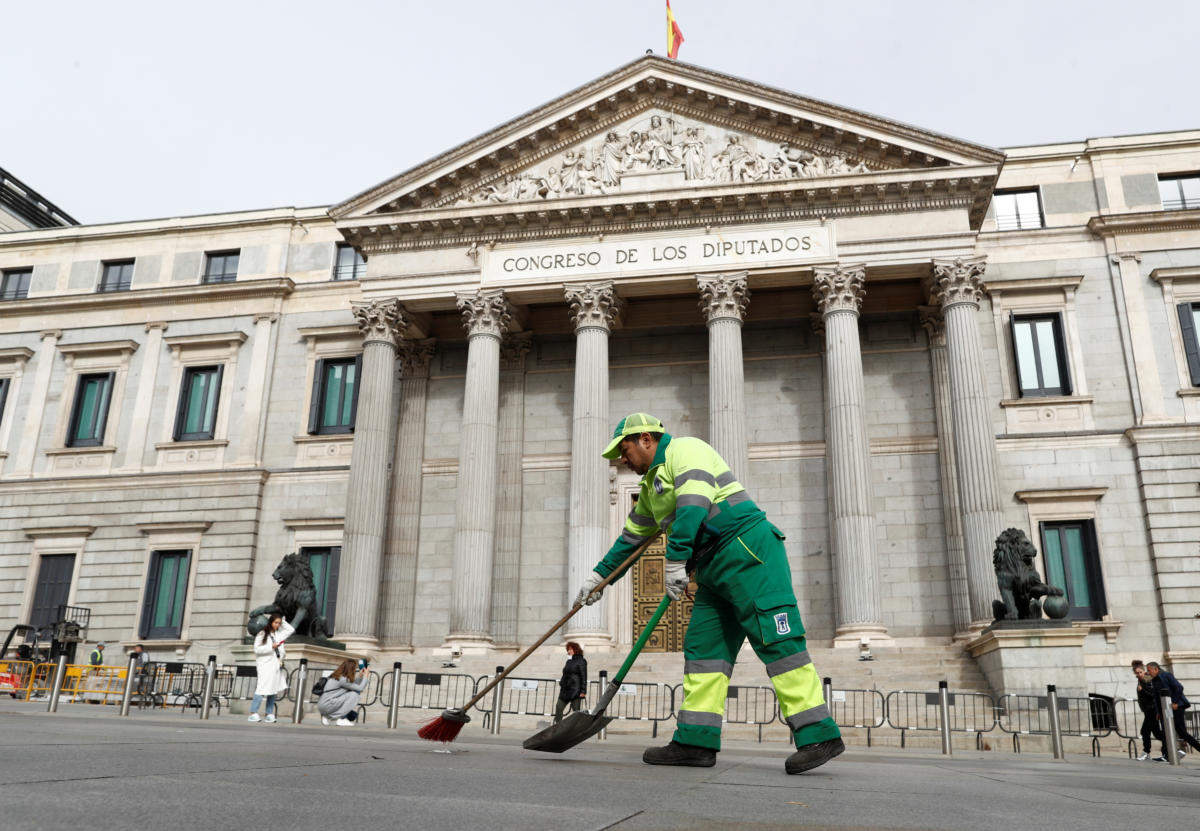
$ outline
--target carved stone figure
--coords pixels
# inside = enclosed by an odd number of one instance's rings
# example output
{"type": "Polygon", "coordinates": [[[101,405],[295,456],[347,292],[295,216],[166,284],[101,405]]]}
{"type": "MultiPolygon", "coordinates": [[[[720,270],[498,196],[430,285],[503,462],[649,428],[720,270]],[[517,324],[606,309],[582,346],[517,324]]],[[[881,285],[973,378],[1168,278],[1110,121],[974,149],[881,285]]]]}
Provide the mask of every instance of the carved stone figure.
{"type": "Polygon", "coordinates": [[[621,171],[623,166],[623,159],[624,145],[615,131],[609,131],[606,136],[604,143],[601,149],[600,178],[605,186],[614,187],[619,184],[621,171]]]}
{"type": "Polygon", "coordinates": [[[296,634],[324,640],[331,636],[325,617],[319,614],[314,578],[307,555],[292,552],[286,555],[271,575],[280,585],[272,604],[256,608],[250,612],[246,631],[253,636],[264,628],[272,614],[279,613],[294,627],[296,634]]]}
{"type": "Polygon", "coordinates": [[[1023,531],[1010,527],[1000,534],[996,541],[993,558],[993,563],[1002,600],[993,600],[993,610],[996,620],[1036,620],[1042,617],[1042,607],[1039,598],[1049,596],[1059,597],[1065,594],[1061,588],[1050,586],[1043,582],[1033,565],[1037,552],[1023,531]]]}
{"type": "Polygon", "coordinates": [[[650,121],[650,128],[645,134],[645,144],[649,166],[654,169],[677,168],[683,163],[675,146],[675,138],[674,121],[669,118],[664,121],[661,116],[653,115],[650,121]]]}
{"type": "Polygon", "coordinates": [[[695,127],[689,127],[686,131],[682,147],[682,158],[686,180],[702,180],[709,177],[709,167],[706,144],[701,128],[695,127]]]}

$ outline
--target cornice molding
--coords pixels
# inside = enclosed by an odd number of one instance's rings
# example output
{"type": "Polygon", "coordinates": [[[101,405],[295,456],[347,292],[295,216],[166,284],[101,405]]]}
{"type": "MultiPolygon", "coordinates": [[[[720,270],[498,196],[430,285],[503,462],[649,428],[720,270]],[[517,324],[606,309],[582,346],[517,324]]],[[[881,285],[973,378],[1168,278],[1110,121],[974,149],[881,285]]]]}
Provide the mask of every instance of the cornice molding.
{"type": "Polygon", "coordinates": [[[1084,275],[1071,275],[1067,276],[1054,275],[1041,278],[1011,280],[983,281],[983,291],[990,295],[999,295],[1010,292],[1048,292],[1077,289],[1084,278],[1084,275]]]}
{"type": "Polygon", "coordinates": [[[1169,211],[1162,210],[1097,216],[1088,221],[1087,227],[1096,237],[1107,237],[1141,233],[1165,232],[1200,229],[1200,208],[1187,210],[1169,211]]]}
{"type": "Polygon", "coordinates": [[[136,351],[140,345],[135,341],[124,339],[111,341],[65,344],[61,343],[57,344],[58,351],[64,355],[73,356],[96,354],[115,353],[127,354],[136,351]]]}
{"type": "Polygon", "coordinates": [[[142,309],[147,307],[167,305],[189,305],[200,302],[239,301],[262,298],[287,298],[295,288],[295,283],[288,277],[227,283],[209,284],[194,284],[176,287],[139,289],[122,292],[93,293],[38,297],[0,302],[0,317],[21,317],[83,311],[93,312],[130,307],[142,309]]]}

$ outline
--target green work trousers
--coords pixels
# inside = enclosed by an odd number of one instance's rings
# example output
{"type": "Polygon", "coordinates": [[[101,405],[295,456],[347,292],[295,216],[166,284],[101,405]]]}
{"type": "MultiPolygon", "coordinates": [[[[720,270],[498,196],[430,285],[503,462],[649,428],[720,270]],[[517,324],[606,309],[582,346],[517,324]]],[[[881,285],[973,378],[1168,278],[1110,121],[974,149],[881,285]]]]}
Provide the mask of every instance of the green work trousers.
{"type": "Polygon", "coordinates": [[[838,737],[840,733],[824,701],[821,681],[807,653],[804,631],[791,583],[791,574],[781,532],[764,520],[747,529],[712,555],[696,574],[698,589],[684,644],[684,698],[677,715],[678,726],[673,738],[680,743],[718,750],[729,682],[739,649],[746,638],[764,664],[779,701],[781,716],[793,732],[797,748],[838,737]]]}

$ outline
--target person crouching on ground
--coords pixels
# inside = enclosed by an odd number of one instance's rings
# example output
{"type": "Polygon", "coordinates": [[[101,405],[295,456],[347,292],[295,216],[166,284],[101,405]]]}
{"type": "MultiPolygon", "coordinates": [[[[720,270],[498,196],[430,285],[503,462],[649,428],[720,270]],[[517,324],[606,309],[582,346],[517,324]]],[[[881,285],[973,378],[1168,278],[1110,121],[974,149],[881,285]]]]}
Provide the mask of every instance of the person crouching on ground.
{"type": "Polygon", "coordinates": [[[654,765],[713,766],[719,749],[726,694],[740,646],[748,638],[774,686],[784,721],[793,732],[796,750],[784,763],[787,774],[798,774],[821,765],[845,751],[843,740],[823,698],[822,684],[806,650],[805,632],[796,603],[784,537],[751,499],[721,456],[708,443],[693,437],[672,437],[659,419],[644,413],[632,413],[619,423],[602,457],[616,459],[641,476],[639,499],[626,521],[623,532],[581,587],[575,602],[591,604],[600,596],[592,590],[660,527],[667,536],[665,590],[676,601],[688,591],[690,571],[698,586],[684,642],[684,696],[673,739],[666,747],[646,749],[642,761],[654,765]]]}
{"type": "Polygon", "coordinates": [[[272,614],[266,626],[255,636],[254,649],[256,659],[257,683],[250,710],[248,721],[253,722],[261,721],[257,710],[265,697],[265,722],[272,723],[276,721],[276,697],[288,689],[288,677],[285,662],[286,652],[284,642],[294,631],[293,627],[284,620],[281,614],[272,614]]]}
{"type": "Polygon", "coordinates": [[[333,721],[339,726],[352,726],[358,718],[357,708],[360,697],[369,683],[369,663],[362,659],[356,664],[354,659],[346,658],[326,680],[324,690],[317,703],[317,708],[322,717],[322,724],[327,726],[333,721]]]}
{"type": "Polygon", "coordinates": [[[579,711],[587,690],[587,663],[583,655],[583,650],[577,642],[569,641],[565,645],[569,658],[565,664],[559,684],[560,690],[554,713],[554,723],[561,721],[565,709],[569,706],[573,713],[579,711]]]}

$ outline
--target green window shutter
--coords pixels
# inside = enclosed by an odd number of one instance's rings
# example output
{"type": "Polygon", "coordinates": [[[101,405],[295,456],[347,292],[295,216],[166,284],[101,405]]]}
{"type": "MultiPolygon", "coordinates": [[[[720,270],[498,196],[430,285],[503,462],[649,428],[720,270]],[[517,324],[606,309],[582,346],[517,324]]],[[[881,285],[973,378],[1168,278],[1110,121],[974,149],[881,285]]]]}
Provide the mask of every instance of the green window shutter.
{"type": "Polygon", "coordinates": [[[361,385],[362,365],[362,356],[360,353],[355,359],[353,366],[353,388],[346,390],[346,394],[351,396],[351,405],[349,422],[348,427],[353,433],[356,422],[358,392],[361,385]]]}
{"type": "Polygon", "coordinates": [[[1057,353],[1063,395],[1071,395],[1073,389],[1065,335],[1065,328],[1061,312],[1055,314],[1055,346],[1057,353]]]}
{"type": "Polygon", "coordinates": [[[322,392],[324,387],[325,359],[318,359],[314,365],[312,395],[310,406],[309,423],[308,434],[317,434],[321,425],[320,421],[322,406],[322,392]]]}
{"type": "Polygon", "coordinates": [[[148,574],[139,629],[139,637],[148,638],[154,612],[154,602],[158,589],[160,562],[161,556],[159,552],[152,552],[150,567],[148,574]]]}
{"type": "Polygon", "coordinates": [[[1200,335],[1197,331],[1193,303],[1182,303],[1177,306],[1177,310],[1191,382],[1192,386],[1200,386],[1200,335]]]}

